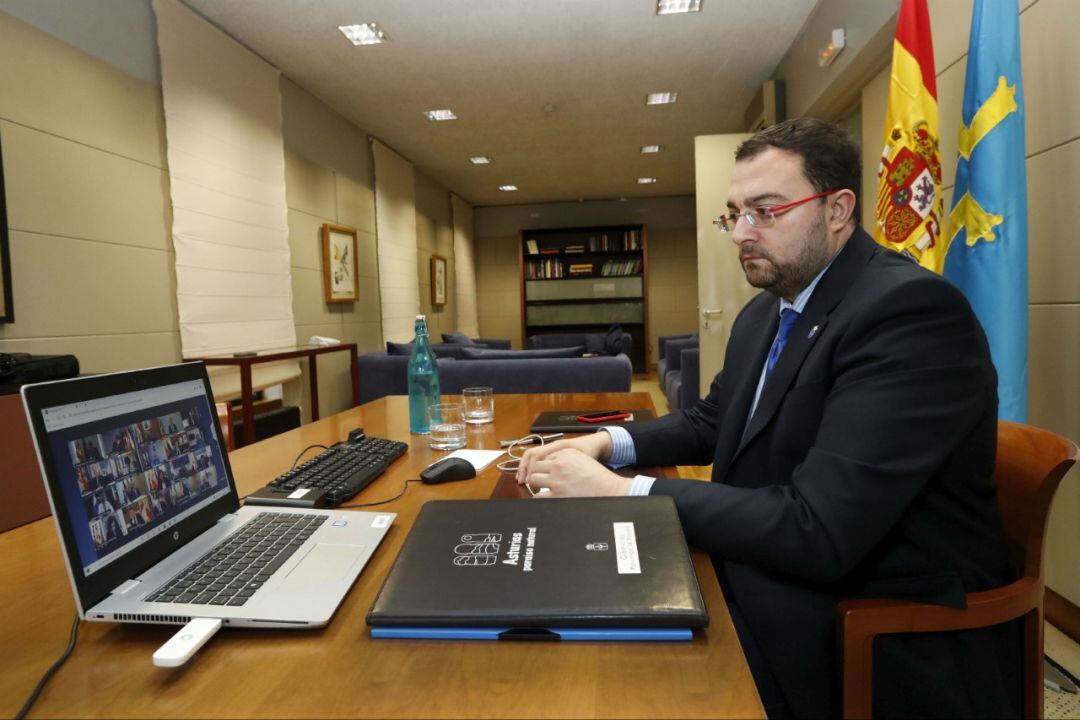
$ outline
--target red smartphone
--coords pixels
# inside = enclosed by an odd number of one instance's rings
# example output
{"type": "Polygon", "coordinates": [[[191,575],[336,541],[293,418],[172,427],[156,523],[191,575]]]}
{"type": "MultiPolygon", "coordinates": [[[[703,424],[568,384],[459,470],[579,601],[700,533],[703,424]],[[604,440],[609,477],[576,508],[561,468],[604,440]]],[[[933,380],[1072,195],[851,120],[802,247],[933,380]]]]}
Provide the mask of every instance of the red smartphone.
{"type": "Polygon", "coordinates": [[[581,422],[589,423],[593,423],[609,421],[617,421],[626,419],[630,417],[631,413],[619,410],[609,410],[579,415],[576,419],[581,422]]]}

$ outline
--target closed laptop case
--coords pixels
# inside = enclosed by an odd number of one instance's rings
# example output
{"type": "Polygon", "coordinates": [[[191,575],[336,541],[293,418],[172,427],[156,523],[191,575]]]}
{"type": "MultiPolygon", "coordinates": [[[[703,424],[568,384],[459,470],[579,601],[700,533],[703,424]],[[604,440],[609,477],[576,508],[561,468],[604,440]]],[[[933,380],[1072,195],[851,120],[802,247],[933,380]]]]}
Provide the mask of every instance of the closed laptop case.
{"type": "Polygon", "coordinates": [[[593,409],[550,411],[540,413],[536,418],[530,428],[530,432],[537,433],[549,432],[580,433],[594,432],[607,426],[625,425],[655,419],[654,411],[637,409],[626,411],[632,413],[632,419],[594,423],[590,423],[578,421],[577,417],[583,414],[597,412],[604,408],[593,409]]]}
{"type": "Polygon", "coordinates": [[[366,619],[370,626],[425,627],[643,627],[702,627],[708,624],[708,617],[673,501],[667,496],[572,499],[431,501],[424,505],[366,619]]]}

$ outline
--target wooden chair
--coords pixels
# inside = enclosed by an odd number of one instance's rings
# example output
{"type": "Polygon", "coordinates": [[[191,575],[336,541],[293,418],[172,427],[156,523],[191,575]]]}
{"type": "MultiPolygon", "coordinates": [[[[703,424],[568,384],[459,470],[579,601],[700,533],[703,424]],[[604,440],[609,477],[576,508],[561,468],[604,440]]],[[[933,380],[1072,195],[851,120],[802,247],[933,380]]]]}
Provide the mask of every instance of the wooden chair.
{"type": "Polygon", "coordinates": [[[235,440],[233,432],[233,412],[231,404],[224,402],[217,402],[215,407],[222,436],[226,446],[226,451],[231,451],[235,449],[235,440]]]}
{"type": "Polygon", "coordinates": [[[1043,614],[1044,580],[1042,571],[1043,543],[1051,502],[1060,481],[1077,459],[1077,445],[1047,430],[1001,420],[998,429],[997,459],[994,475],[1005,526],[1022,577],[1007,586],[967,594],[967,609],[960,610],[936,605],[877,599],[843,601],[837,608],[837,626],[843,691],[843,713],[845,718],[870,718],[872,713],[873,641],[879,634],[960,630],[990,626],[1023,617],[1023,717],[1043,719],[1043,614]]]}
{"type": "Polygon", "coordinates": [[[32,438],[20,395],[16,394],[0,395],[0,468],[0,481],[4,494],[4,501],[0,505],[0,533],[50,515],[50,509],[32,438]]]}

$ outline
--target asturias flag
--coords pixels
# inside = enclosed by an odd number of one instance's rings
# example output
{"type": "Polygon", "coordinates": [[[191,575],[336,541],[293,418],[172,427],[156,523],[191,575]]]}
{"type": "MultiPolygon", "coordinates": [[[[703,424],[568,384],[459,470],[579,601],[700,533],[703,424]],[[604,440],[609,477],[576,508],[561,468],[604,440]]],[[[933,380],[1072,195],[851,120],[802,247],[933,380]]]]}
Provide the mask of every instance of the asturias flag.
{"type": "Polygon", "coordinates": [[[901,0],[894,44],[890,84],[884,132],[884,147],[878,172],[879,188],[876,205],[875,240],[880,244],[913,257],[922,265],[938,273],[942,271],[945,255],[941,240],[943,212],[936,80],[931,36],[926,0],[901,0]]]}
{"type": "Polygon", "coordinates": [[[965,292],[986,332],[998,375],[999,417],[1018,422],[1027,422],[1027,320],[1028,308],[1027,223],[1024,112],[1021,72],[1018,8],[1016,2],[975,0],[971,29],[953,201],[948,223],[944,275],[965,292]]]}

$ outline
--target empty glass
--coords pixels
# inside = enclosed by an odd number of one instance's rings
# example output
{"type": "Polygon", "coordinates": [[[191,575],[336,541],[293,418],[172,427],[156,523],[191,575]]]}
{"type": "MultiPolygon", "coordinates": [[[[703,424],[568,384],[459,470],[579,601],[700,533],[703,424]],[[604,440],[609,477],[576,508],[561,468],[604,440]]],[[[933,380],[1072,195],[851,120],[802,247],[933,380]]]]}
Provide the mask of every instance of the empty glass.
{"type": "Polygon", "coordinates": [[[489,387],[469,387],[462,390],[464,401],[464,414],[465,422],[471,424],[484,424],[493,422],[494,410],[493,388],[489,387]]]}
{"type": "Polygon", "coordinates": [[[428,406],[429,436],[429,445],[432,449],[441,450],[453,450],[466,446],[466,426],[463,414],[463,406],[459,403],[444,403],[428,406]]]}

